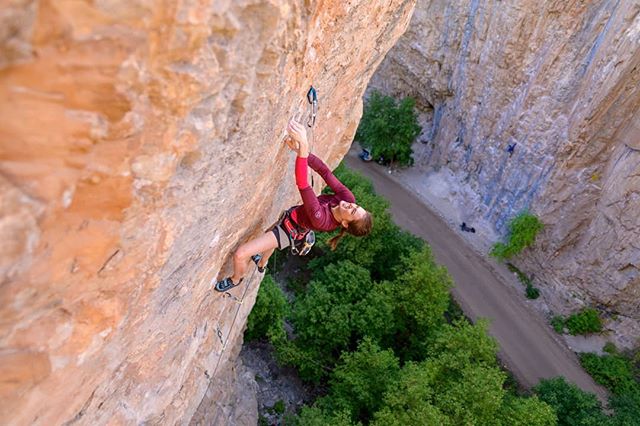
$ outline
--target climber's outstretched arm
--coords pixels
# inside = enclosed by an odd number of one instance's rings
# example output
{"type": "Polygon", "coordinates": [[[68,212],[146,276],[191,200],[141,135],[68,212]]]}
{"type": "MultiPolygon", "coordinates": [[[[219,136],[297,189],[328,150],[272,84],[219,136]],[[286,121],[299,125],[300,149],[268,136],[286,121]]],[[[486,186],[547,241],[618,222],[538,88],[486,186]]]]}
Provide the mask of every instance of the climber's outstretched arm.
{"type": "Polygon", "coordinates": [[[339,181],[325,163],[319,158],[313,154],[311,152],[308,157],[308,166],[318,173],[332,190],[340,199],[348,202],[355,203],[355,198],[353,194],[343,183],[339,181]]]}

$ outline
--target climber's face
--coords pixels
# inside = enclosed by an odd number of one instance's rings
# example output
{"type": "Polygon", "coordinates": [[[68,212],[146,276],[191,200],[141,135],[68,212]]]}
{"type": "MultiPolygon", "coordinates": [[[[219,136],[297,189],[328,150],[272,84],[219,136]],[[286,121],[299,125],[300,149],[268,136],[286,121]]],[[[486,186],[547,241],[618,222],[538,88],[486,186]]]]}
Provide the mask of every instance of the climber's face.
{"type": "Polygon", "coordinates": [[[343,221],[350,222],[362,219],[366,213],[365,209],[359,206],[355,203],[350,203],[343,200],[339,204],[340,217],[341,217],[343,221]]]}

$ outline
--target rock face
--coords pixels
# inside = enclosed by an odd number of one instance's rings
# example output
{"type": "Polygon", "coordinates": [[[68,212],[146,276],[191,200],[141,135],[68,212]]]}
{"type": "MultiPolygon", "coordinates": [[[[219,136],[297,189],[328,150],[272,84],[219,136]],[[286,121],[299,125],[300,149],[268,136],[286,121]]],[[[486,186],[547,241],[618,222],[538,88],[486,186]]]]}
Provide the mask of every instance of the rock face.
{"type": "Polygon", "coordinates": [[[222,377],[230,371],[238,351],[246,318],[253,304],[261,276],[253,274],[228,298],[211,291],[211,281],[228,273],[232,250],[245,240],[262,232],[286,208],[299,200],[291,174],[292,158],[281,140],[289,116],[307,111],[306,92],[311,83],[319,90],[320,105],[313,149],[333,167],[347,150],[362,112],[361,98],[371,74],[407,26],[415,1],[397,0],[382,2],[331,0],[316,2],[275,0],[206,1],[116,0],[89,2],[41,0],[6,1],[0,19],[0,186],[2,193],[0,217],[0,424],[168,424],[189,423],[208,388],[220,410],[211,410],[218,424],[233,424],[233,396],[222,377]]]}
{"type": "Polygon", "coordinates": [[[631,347],[640,335],[640,130],[640,2],[631,0],[565,1],[419,0],[409,29],[386,58],[372,80],[372,86],[391,94],[417,97],[418,105],[432,113],[416,163],[428,171],[449,168],[474,195],[464,200],[472,219],[486,222],[501,234],[505,234],[507,221],[523,209],[530,209],[547,225],[534,247],[517,261],[525,270],[533,275],[554,309],[565,313],[585,304],[598,306],[619,319],[610,323],[618,335],[618,343],[631,347]],[[506,150],[515,143],[512,154],[506,150]]]}

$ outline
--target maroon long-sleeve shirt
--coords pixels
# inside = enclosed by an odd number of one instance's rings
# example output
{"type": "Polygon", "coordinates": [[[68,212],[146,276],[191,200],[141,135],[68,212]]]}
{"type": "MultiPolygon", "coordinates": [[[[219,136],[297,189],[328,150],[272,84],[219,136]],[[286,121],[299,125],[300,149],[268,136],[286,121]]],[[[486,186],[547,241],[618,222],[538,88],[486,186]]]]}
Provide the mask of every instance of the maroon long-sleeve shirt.
{"type": "Polygon", "coordinates": [[[327,232],[335,229],[340,225],[334,218],[331,212],[331,208],[335,206],[342,200],[353,203],[355,198],[351,191],[334,176],[331,170],[327,167],[325,163],[313,154],[309,154],[308,159],[299,157],[296,160],[296,182],[302,198],[303,204],[295,207],[292,211],[292,219],[302,227],[316,231],[323,231],[327,232]],[[307,182],[307,165],[317,172],[332,190],[335,194],[324,194],[317,197],[307,182]]]}

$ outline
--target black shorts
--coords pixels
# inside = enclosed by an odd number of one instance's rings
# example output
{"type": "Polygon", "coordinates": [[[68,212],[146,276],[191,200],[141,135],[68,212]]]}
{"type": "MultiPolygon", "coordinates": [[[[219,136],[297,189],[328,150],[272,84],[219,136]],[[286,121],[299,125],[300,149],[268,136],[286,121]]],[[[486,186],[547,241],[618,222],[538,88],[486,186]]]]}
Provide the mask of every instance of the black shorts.
{"type": "Polygon", "coordinates": [[[286,231],[282,225],[282,220],[275,225],[273,227],[270,231],[274,234],[278,243],[278,249],[281,250],[290,247],[290,240],[288,235],[286,231]]]}

